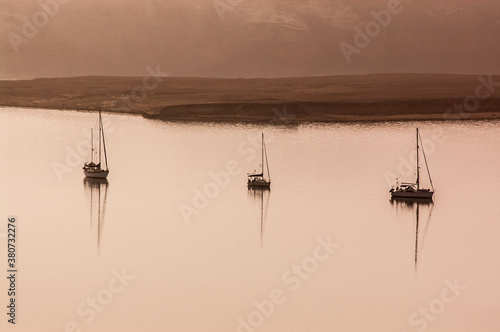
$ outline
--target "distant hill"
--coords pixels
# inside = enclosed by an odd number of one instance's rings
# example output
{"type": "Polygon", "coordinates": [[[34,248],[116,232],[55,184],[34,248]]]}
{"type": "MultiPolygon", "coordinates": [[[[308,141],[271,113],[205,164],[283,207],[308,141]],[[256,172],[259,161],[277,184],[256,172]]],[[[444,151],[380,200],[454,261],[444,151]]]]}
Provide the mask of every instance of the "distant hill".
{"type": "Polygon", "coordinates": [[[432,74],[374,74],[354,76],[333,76],[271,79],[223,79],[201,78],[151,77],[146,79],[139,77],[98,77],[100,76],[42,79],[15,81],[0,81],[0,105],[10,106],[81,110],[95,110],[100,107],[105,111],[140,114],[147,117],[169,120],[220,121],[270,121],[277,120],[285,122],[377,120],[496,118],[500,113],[500,76],[492,76],[432,74]],[[477,93],[484,97],[479,98],[474,97],[477,93]]]}

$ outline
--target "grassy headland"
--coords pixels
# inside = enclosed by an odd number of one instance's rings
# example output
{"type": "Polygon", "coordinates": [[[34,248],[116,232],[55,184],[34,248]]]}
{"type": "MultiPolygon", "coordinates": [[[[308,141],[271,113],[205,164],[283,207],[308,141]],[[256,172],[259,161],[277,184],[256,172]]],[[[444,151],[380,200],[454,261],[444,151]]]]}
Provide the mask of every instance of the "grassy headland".
{"type": "Polygon", "coordinates": [[[62,78],[48,78],[14,81],[0,81],[0,105],[7,106],[78,110],[94,110],[100,107],[105,111],[140,114],[146,117],[175,121],[236,121],[285,123],[352,121],[459,119],[500,118],[500,82],[500,76],[482,76],[484,83],[491,79],[494,83],[487,86],[475,75],[421,74],[375,74],[355,76],[328,76],[268,79],[233,79],[154,77],[104,77],[97,76],[62,78]],[[478,93],[489,97],[476,97],[478,93]]]}

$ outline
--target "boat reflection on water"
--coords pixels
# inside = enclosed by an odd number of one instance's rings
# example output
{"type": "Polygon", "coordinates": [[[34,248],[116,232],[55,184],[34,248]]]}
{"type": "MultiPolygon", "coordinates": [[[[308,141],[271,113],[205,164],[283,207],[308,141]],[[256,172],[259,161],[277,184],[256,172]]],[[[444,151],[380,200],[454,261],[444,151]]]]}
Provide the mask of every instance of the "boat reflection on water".
{"type": "Polygon", "coordinates": [[[97,245],[98,255],[100,255],[101,237],[104,224],[105,215],[106,209],[107,193],[109,184],[107,179],[90,178],[86,177],[84,180],[84,186],[86,194],[90,199],[90,228],[92,236],[96,236],[97,240],[97,245]]]}
{"type": "Polygon", "coordinates": [[[261,247],[263,243],[263,237],[264,225],[266,220],[267,210],[268,209],[270,193],[271,191],[269,187],[248,187],[248,196],[255,200],[257,202],[259,202],[260,208],[260,229],[261,247]],[[264,206],[264,199],[267,202],[264,206]],[[266,196],[266,199],[263,197],[266,196]]]}
{"type": "Polygon", "coordinates": [[[426,224],[421,240],[421,246],[425,238],[427,231],[432,215],[434,204],[432,199],[423,199],[415,200],[411,198],[402,198],[392,197],[390,200],[391,204],[395,206],[398,212],[400,209],[405,212],[410,212],[415,211],[415,250],[414,254],[415,272],[417,272],[418,258],[419,233],[420,211],[420,207],[423,206],[427,207],[429,212],[427,218],[426,224]]]}

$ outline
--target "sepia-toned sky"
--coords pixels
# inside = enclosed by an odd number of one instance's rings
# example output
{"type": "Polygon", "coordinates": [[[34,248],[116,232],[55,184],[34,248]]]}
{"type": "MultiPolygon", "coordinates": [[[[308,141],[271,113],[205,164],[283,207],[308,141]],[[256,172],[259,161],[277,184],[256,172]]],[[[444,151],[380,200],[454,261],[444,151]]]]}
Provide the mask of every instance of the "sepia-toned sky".
{"type": "Polygon", "coordinates": [[[387,11],[389,0],[169,0],[103,0],[0,0],[0,79],[22,79],[42,77],[97,75],[144,76],[146,67],[159,65],[162,71],[174,76],[231,77],[273,77],[356,74],[395,72],[436,72],[473,74],[486,73],[500,74],[500,2],[496,0],[402,0],[385,25],[376,22],[371,12],[387,11]],[[355,42],[356,28],[363,29],[372,27],[370,39],[355,42]],[[355,51],[348,56],[342,50],[341,43],[352,46],[355,51]]]}

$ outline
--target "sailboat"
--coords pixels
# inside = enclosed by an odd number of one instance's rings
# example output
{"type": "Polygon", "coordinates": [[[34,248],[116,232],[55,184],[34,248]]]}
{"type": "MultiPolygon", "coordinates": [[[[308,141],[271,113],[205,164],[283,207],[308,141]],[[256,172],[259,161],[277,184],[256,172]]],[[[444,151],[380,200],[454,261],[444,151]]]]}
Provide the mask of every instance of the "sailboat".
{"type": "Polygon", "coordinates": [[[95,130],[91,129],[91,158],[90,162],[84,164],[83,169],[84,174],[87,178],[106,179],[109,173],[104,135],[104,131],[102,122],[101,109],[99,109],[99,114],[98,145],[98,160],[94,160],[95,149],[94,148],[94,131],[95,130]],[[102,167],[101,162],[102,156],[102,152],[104,152],[104,168],[102,167]]]}
{"type": "Polygon", "coordinates": [[[247,183],[248,187],[260,187],[269,188],[271,184],[267,154],[264,138],[264,134],[262,132],[262,136],[261,159],[261,169],[260,173],[247,173],[248,179],[247,183]],[[265,176],[264,171],[267,170],[267,177],[265,176]],[[263,167],[265,162],[266,168],[263,167]]]}
{"type": "Polygon", "coordinates": [[[400,184],[396,183],[396,188],[392,187],[390,191],[391,197],[398,198],[427,199],[432,199],[434,193],[434,189],[431,178],[429,169],[422,144],[422,152],[423,154],[427,172],[432,189],[426,189],[420,187],[419,156],[420,143],[422,142],[419,132],[418,127],[416,130],[416,144],[417,148],[416,159],[416,179],[415,183],[402,183],[400,184]]]}

